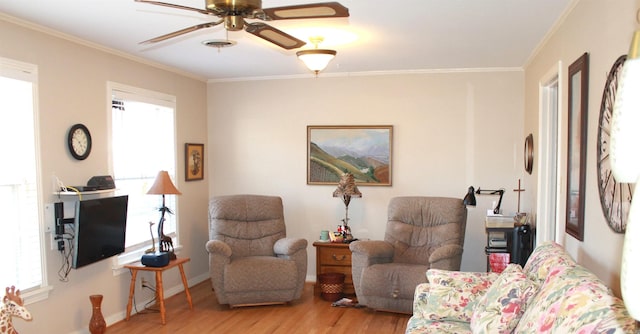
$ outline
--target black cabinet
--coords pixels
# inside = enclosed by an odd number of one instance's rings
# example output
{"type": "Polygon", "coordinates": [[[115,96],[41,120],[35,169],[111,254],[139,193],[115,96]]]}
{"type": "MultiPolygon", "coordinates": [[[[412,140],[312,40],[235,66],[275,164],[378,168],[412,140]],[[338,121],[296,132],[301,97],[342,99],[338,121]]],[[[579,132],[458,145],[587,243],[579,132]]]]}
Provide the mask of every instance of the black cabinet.
{"type": "Polygon", "coordinates": [[[486,227],[487,243],[485,248],[485,252],[487,260],[487,271],[491,271],[490,260],[490,254],[497,253],[510,253],[509,249],[512,243],[512,236],[513,226],[509,227],[486,227]]]}
{"type": "Polygon", "coordinates": [[[485,253],[487,258],[487,271],[491,271],[490,255],[495,253],[502,254],[509,254],[509,263],[517,263],[524,266],[533,248],[533,233],[530,225],[521,225],[515,226],[513,217],[497,216],[488,216],[485,221],[485,228],[487,237],[487,241],[485,249],[485,253]]]}

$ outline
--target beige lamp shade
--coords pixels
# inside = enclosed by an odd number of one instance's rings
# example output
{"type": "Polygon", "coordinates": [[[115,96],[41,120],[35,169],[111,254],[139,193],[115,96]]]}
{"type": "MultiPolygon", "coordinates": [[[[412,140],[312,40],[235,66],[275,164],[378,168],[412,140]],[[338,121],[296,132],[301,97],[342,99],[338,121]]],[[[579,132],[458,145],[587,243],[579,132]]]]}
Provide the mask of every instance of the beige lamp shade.
{"type": "Polygon", "coordinates": [[[640,246],[640,159],[637,148],[640,137],[640,99],[638,93],[640,86],[640,29],[634,33],[628,55],[623,67],[617,90],[612,116],[610,157],[613,176],[619,183],[636,183],[628,216],[622,252],[621,271],[621,293],[627,310],[634,319],[640,320],[640,267],[639,262],[640,246]]]}
{"type": "Polygon", "coordinates": [[[147,194],[152,194],[161,195],[170,194],[181,195],[181,192],[176,188],[171,179],[167,171],[159,171],[154,183],[148,191],[147,194]]]}
{"type": "Polygon", "coordinates": [[[362,197],[362,193],[358,189],[355,183],[354,175],[350,173],[346,173],[342,175],[337,188],[333,193],[333,197],[341,197],[345,196],[356,197],[362,197]]]}

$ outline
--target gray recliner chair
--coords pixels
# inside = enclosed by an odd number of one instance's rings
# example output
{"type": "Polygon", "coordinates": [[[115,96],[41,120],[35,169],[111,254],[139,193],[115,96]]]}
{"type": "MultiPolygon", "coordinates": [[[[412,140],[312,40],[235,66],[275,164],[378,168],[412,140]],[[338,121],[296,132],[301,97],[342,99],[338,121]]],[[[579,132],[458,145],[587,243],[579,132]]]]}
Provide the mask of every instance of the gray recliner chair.
{"type": "Polygon", "coordinates": [[[426,273],[428,269],[433,268],[449,270],[459,270],[463,251],[467,211],[462,199],[438,197],[398,197],[391,199],[388,208],[388,218],[384,241],[356,241],[349,244],[352,255],[352,275],[359,304],[378,310],[412,314],[414,293],[416,286],[421,283],[427,282],[426,273]]]}
{"type": "Polygon", "coordinates": [[[284,303],[299,299],[303,291],[307,268],[307,240],[303,239],[286,238],[286,231],[281,197],[253,195],[230,195],[211,198],[209,205],[209,216],[210,240],[205,244],[209,255],[209,267],[212,285],[219,303],[234,306],[284,303]]]}

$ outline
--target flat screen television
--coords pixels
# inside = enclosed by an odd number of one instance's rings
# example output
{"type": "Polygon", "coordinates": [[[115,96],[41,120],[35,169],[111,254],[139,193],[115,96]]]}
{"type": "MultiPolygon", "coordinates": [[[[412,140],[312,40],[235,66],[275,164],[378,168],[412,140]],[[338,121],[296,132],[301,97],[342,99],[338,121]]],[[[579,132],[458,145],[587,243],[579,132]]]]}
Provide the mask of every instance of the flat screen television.
{"type": "Polygon", "coordinates": [[[74,220],[75,232],[73,257],[72,268],[78,268],[124,252],[125,248],[125,240],[128,202],[128,195],[109,197],[79,201],[76,203],[74,220]]]}

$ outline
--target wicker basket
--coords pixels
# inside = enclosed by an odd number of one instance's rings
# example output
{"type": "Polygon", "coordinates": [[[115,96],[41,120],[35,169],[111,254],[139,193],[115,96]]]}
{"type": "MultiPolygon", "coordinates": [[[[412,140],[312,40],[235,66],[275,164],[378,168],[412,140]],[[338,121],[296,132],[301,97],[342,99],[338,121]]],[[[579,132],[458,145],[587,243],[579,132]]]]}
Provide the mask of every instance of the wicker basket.
{"type": "Polygon", "coordinates": [[[319,275],[318,276],[319,282],[321,290],[321,294],[322,298],[326,300],[331,302],[336,301],[342,298],[343,294],[345,275],[341,273],[324,273],[319,275]]]}

